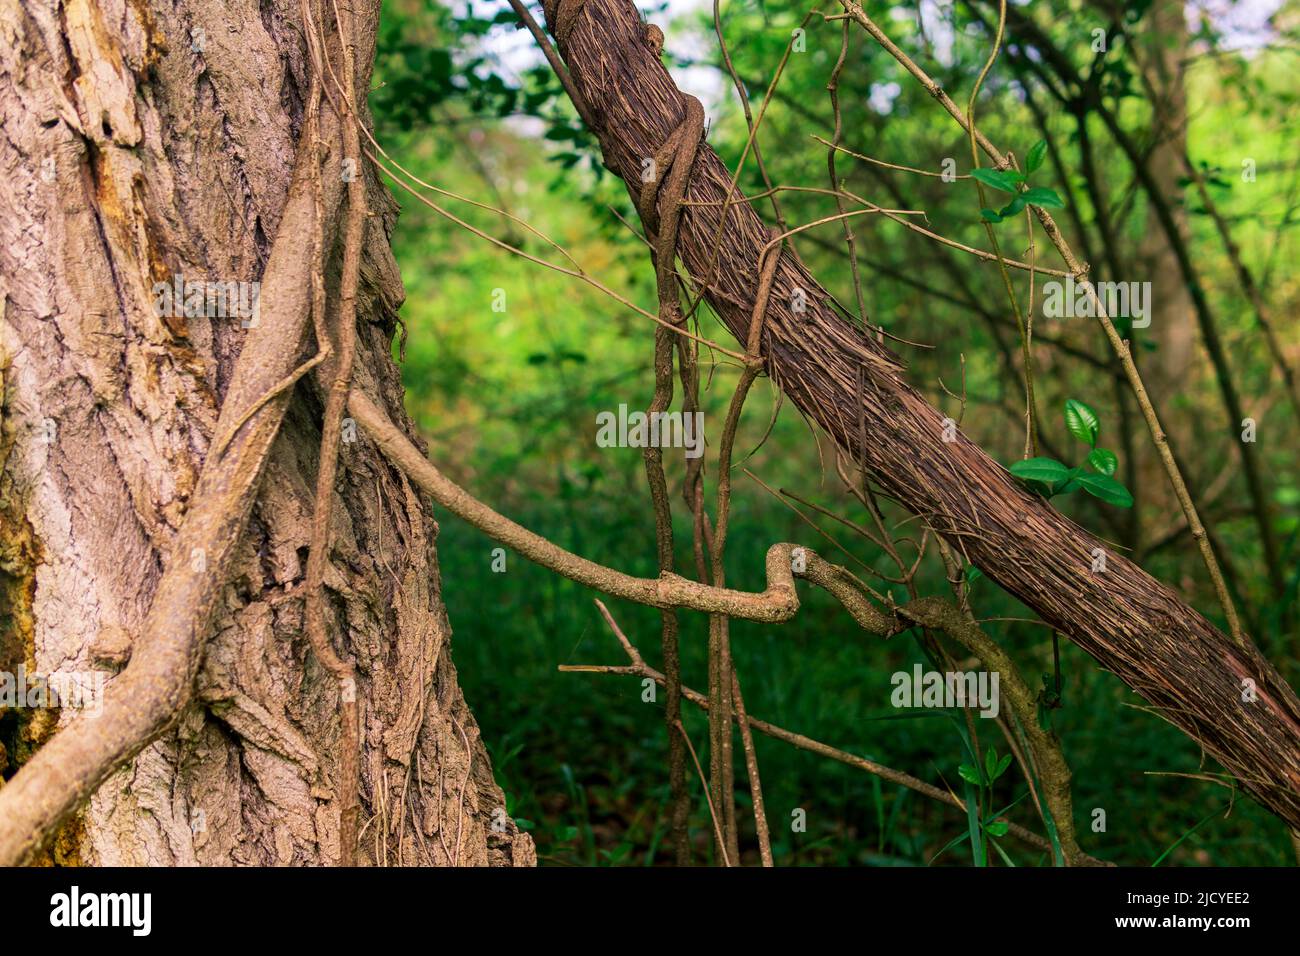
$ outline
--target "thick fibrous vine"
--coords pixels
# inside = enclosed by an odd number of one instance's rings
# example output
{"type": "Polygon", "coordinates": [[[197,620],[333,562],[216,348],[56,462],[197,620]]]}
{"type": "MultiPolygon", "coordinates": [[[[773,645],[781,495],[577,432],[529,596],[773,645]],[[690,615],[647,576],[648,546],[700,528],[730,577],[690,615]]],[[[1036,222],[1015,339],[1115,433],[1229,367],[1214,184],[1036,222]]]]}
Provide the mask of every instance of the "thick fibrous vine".
{"type": "MultiPolygon", "coordinates": [[[[658,580],[638,579],[578,557],[504,517],[443,476],[369,398],[355,391],[349,398],[349,410],[383,453],[439,505],[540,565],[604,593],[651,606],[689,609],[716,614],[732,614],[744,601],[746,614],[734,615],[777,624],[796,614],[799,604],[793,581],[797,576],[831,593],[866,632],[887,638],[908,627],[907,621],[941,630],[979,656],[987,666],[1005,675],[1014,708],[1026,717],[1032,709],[1032,695],[1008,657],[956,606],[937,598],[921,598],[897,607],[892,615],[875,607],[851,573],[822,559],[815,551],[788,543],[771,545],[766,558],[768,589],[760,594],[745,594],[664,574],[658,580]]],[[[1026,735],[1048,792],[1045,797],[1059,821],[1060,840],[1069,863],[1098,863],[1080,851],[1074,836],[1069,789],[1070,775],[1058,749],[1037,726],[1026,726],[1026,735]]],[[[735,857],[723,834],[723,815],[718,807],[719,858],[727,860],[735,857]]],[[[728,718],[770,734],[770,726],[754,720],[738,708],[728,718]]],[[[631,652],[637,672],[667,684],[665,676],[645,667],[639,656],[631,652]]],[[[624,669],[581,666],[561,670],[632,673],[624,669]]],[[[716,705],[716,695],[710,693],[706,706],[711,711],[716,705]]],[[[698,696],[684,689],[680,692],[698,703],[698,696]]],[[[873,773],[879,772],[876,765],[858,763],[873,773]]],[[[763,860],[770,863],[770,848],[766,849],[763,860]]]]}
{"type": "MultiPolygon", "coordinates": [[[[944,416],[904,381],[900,359],[839,317],[828,295],[795,257],[785,252],[778,263],[761,344],[768,373],[795,404],[865,465],[885,493],[924,518],[976,565],[1129,685],[1236,774],[1251,793],[1285,820],[1300,824],[1300,701],[1251,644],[1235,644],[1159,582],[1021,487],[1006,471],[962,435],[945,442],[944,416]],[[865,372],[864,407],[855,399],[858,375],[865,372]],[[853,426],[864,415],[865,442],[853,426]]],[[[630,183],[638,183],[643,161],[682,123],[687,103],[661,64],[631,0],[583,5],[577,1],[548,10],[574,88],[584,100],[608,166],[630,183]]],[[[738,340],[748,339],[759,258],[768,232],[747,203],[727,204],[731,178],[716,154],[706,147],[699,149],[689,182],[677,249],[692,276],[706,284],[707,299],[738,340]]]]}

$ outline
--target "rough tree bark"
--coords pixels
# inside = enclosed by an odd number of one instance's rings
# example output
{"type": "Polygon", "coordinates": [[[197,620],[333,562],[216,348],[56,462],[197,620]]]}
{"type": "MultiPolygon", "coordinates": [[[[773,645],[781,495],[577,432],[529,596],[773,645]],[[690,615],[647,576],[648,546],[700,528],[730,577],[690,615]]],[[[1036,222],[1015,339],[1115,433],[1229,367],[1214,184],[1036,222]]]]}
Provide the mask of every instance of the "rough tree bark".
{"type": "MultiPolygon", "coordinates": [[[[154,283],[259,280],[283,211],[302,124],[308,72],[298,0],[206,0],[149,6],[141,0],[0,0],[0,648],[0,672],[110,674],[128,659],[196,482],[245,332],[238,317],[157,315],[154,283]]],[[[321,864],[337,860],[337,685],[311,653],[302,629],[302,593],[322,411],[321,389],[310,376],[298,385],[266,466],[253,512],[213,623],[195,694],[176,726],[112,776],[39,855],[58,862],[94,864],[321,864]]],[[[450,627],[441,598],[434,522],[427,502],[363,439],[342,448],[327,587],[332,633],[356,660],[362,727],[362,861],[377,863],[528,865],[536,861],[531,842],[509,819],[450,656],[450,627]]],[[[389,346],[404,291],[388,245],[397,205],[367,169],[370,204],[358,302],[357,382],[410,433],[389,346]]],[[[55,710],[0,709],[0,770],[6,780],[63,724],[88,717],[55,710]]],[[[357,4],[359,59],[372,62],[378,3],[357,4]]],[[[337,283],[337,255],[326,282],[337,283]]]]}
{"type": "MultiPolygon", "coordinates": [[[[1294,828],[1300,827],[1300,700],[1251,643],[1239,647],[1169,589],[1022,487],[1008,472],[962,435],[945,442],[945,417],[904,380],[904,364],[891,351],[847,322],[803,264],[786,252],[777,267],[760,349],[772,378],[799,408],[863,463],[886,494],[925,519],[971,561],[1153,705],[1159,714],[1202,744],[1252,795],[1294,828]],[[1104,571],[1093,570],[1098,554],[1105,557],[1104,571]]],[[[654,156],[685,117],[685,99],[659,60],[661,33],[646,28],[631,0],[546,0],[547,21],[598,136],[607,166],[640,193],[643,161],[654,156]]],[[[681,259],[737,341],[744,343],[758,284],[759,253],[771,235],[737,190],[723,215],[731,174],[707,144],[695,157],[677,247],[681,259]]]]}

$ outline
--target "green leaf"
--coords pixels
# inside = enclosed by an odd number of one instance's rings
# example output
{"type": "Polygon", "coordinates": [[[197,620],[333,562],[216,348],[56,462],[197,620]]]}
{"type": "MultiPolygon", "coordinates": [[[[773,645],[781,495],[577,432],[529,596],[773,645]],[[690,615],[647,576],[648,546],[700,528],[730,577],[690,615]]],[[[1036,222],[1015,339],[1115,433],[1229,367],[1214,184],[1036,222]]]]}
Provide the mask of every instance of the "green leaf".
{"type": "Polygon", "coordinates": [[[1019,191],[1019,187],[1024,181],[1024,175],[1011,170],[1004,171],[982,168],[972,170],[971,176],[980,182],[997,189],[1014,194],[1019,191]]]}
{"type": "Polygon", "coordinates": [[[1005,821],[994,821],[986,826],[986,830],[991,836],[998,837],[1004,837],[1009,831],[1009,823],[1005,821]]]}
{"type": "Polygon", "coordinates": [[[997,756],[994,748],[991,745],[986,752],[984,763],[988,778],[991,781],[995,776],[995,771],[997,764],[997,756]]]}
{"type": "Polygon", "coordinates": [[[1119,481],[1107,475],[1101,474],[1082,474],[1077,479],[1081,487],[1087,492],[1105,502],[1121,507],[1131,507],[1133,503],[1132,495],[1119,481]]]}
{"type": "Polygon", "coordinates": [[[1012,756],[1009,752],[1001,758],[996,766],[992,775],[995,780],[1006,772],[1012,761],[1012,756]]]}
{"type": "Polygon", "coordinates": [[[1029,149],[1026,159],[1026,170],[1028,174],[1032,174],[1040,168],[1044,159],[1047,149],[1047,141],[1041,140],[1029,149]]]}
{"type": "Polygon", "coordinates": [[[1009,468],[1010,473],[1023,480],[1044,482],[1049,485],[1069,478],[1070,470],[1062,463],[1051,458],[1039,457],[1014,462],[1009,468]]]}
{"type": "Polygon", "coordinates": [[[1054,494],[1067,494],[1075,490],[1079,487],[1077,479],[1079,475],[1083,473],[1081,468],[1076,467],[1069,470],[1064,483],[1053,489],[1054,494]]]}
{"type": "Polygon", "coordinates": [[[1118,459],[1115,453],[1107,449],[1101,448],[1093,448],[1087,459],[1087,464],[1102,474],[1113,477],[1118,467],[1118,459]]]}
{"type": "Polygon", "coordinates": [[[1065,402],[1064,414],[1065,423],[1068,431],[1079,440],[1085,441],[1090,445],[1095,446],[1100,426],[1099,418],[1094,410],[1086,404],[1077,400],[1070,399],[1065,402]]]}
{"type": "Polygon", "coordinates": [[[1017,196],[998,213],[1001,218],[1007,218],[1018,213],[1026,207],[1026,194],[1022,194],[1017,196]]]}
{"type": "Polygon", "coordinates": [[[982,785],[982,780],[979,769],[966,763],[959,766],[958,771],[960,777],[973,785],[978,786],[982,785]]]}
{"type": "Polygon", "coordinates": [[[977,812],[978,800],[978,793],[968,781],[965,790],[968,827],[967,833],[971,844],[973,865],[977,867],[987,867],[988,860],[987,847],[983,838],[982,829],[982,823],[977,812]]]}
{"type": "Polygon", "coordinates": [[[1054,190],[1044,187],[1034,187],[1025,192],[1023,196],[1027,203],[1033,205],[1060,209],[1065,207],[1065,203],[1054,190]]]}

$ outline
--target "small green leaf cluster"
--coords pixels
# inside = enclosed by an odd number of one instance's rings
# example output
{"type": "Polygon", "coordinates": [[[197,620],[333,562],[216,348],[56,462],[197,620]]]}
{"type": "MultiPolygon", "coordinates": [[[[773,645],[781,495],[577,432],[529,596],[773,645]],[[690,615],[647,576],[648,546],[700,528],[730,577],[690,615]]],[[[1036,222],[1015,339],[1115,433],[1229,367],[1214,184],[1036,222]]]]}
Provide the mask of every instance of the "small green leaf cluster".
{"type": "Polygon", "coordinates": [[[1107,503],[1121,507],[1132,507],[1132,494],[1114,476],[1118,468],[1118,458],[1114,452],[1096,445],[1101,425],[1097,414],[1089,405],[1070,398],[1064,405],[1064,419],[1067,430],[1076,438],[1089,444],[1091,449],[1084,462],[1091,471],[1085,471],[1083,466],[1071,468],[1053,458],[1037,457],[1015,462],[1009,469],[1011,473],[1048,498],[1061,494],[1067,494],[1080,489],[1107,503]]]}
{"type": "Polygon", "coordinates": [[[1000,210],[981,209],[981,217],[989,223],[997,223],[1018,213],[1028,206],[1035,206],[1051,208],[1064,208],[1064,203],[1054,190],[1044,187],[1028,187],[1028,177],[1041,167],[1047,148],[1047,141],[1039,141],[1029,151],[1026,158],[1026,172],[1022,173],[1013,169],[1003,170],[976,168],[971,174],[973,178],[986,185],[1004,192],[1013,194],[1014,198],[1000,210]]]}
{"type": "MultiPolygon", "coordinates": [[[[1012,755],[1008,753],[999,759],[994,748],[990,746],[986,752],[983,767],[967,764],[961,764],[958,769],[959,776],[976,787],[989,786],[1006,772],[1012,760],[1012,755]]],[[[997,836],[1005,835],[1006,829],[993,834],[997,836]]]]}

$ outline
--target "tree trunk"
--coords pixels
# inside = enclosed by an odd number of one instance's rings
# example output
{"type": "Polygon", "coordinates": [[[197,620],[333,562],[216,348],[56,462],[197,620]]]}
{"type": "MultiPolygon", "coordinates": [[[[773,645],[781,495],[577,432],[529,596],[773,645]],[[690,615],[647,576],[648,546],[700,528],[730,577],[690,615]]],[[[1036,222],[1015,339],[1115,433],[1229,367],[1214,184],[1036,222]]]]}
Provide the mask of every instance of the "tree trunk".
{"type": "MultiPolygon", "coordinates": [[[[1188,49],[1184,4],[1175,0],[1155,0],[1149,13],[1150,23],[1142,38],[1144,60],[1156,98],[1153,104],[1152,130],[1154,139],[1148,163],[1153,179],[1171,207],[1171,214],[1179,232],[1187,241],[1189,234],[1186,210],[1182,203],[1183,158],[1187,149],[1187,114],[1183,72],[1183,61],[1188,49]]],[[[1146,364],[1156,372],[1156,393],[1170,398],[1186,389],[1196,344],[1196,323],[1193,303],[1182,277],[1175,252],[1159,224],[1154,211],[1148,208],[1149,225],[1141,242],[1138,257],[1143,277],[1150,281],[1151,334],[1161,347],[1146,364]]],[[[1178,436],[1186,447],[1187,428],[1180,428],[1178,436]]]]}
{"type": "MultiPolygon", "coordinates": [[[[138,0],[0,0],[0,264],[0,411],[0,671],[109,680],[129,657],[189,504],[251,316],[227,303],[195,313],[168,304],[161,290],[180,281],[235,283],[260,279],[285,206],[309,87],[299,0],[206,0],[149,6],[138,0]]],[[[311,376],[299,382],[267,462],[253,511],[211,626],[196,690],[179,723],[113,774],[40,854],[59,862],[94,864],[327,864],[338,860],[338,686],[310,650],[302,625],[302,593],[323,405],[322,390],[311,376]]],[[[536,861],[531,842],[508,818],[476,725],[457,684],[436,556],[437,529],[427,502],[368,444],[344,434],[326,583],[332,641],[356,662],[362,753],[360,860],[371,863],[528,865],[536,861]]],[[[398,210],[386,190],[367,168],[369,209],[358,294],[357,382],[409,432],[390,344],[403,291],[388,243],[398,210]]],[[[62,725],[94,717],[68,708],[0,708],[0,767],[6,779],[62,725]]],[[[357,59],[372,62],[377,4],[357,5],[357,59]]],[[[337,249],[327,276],[332,302],[338,274],[337,249]]]]}

